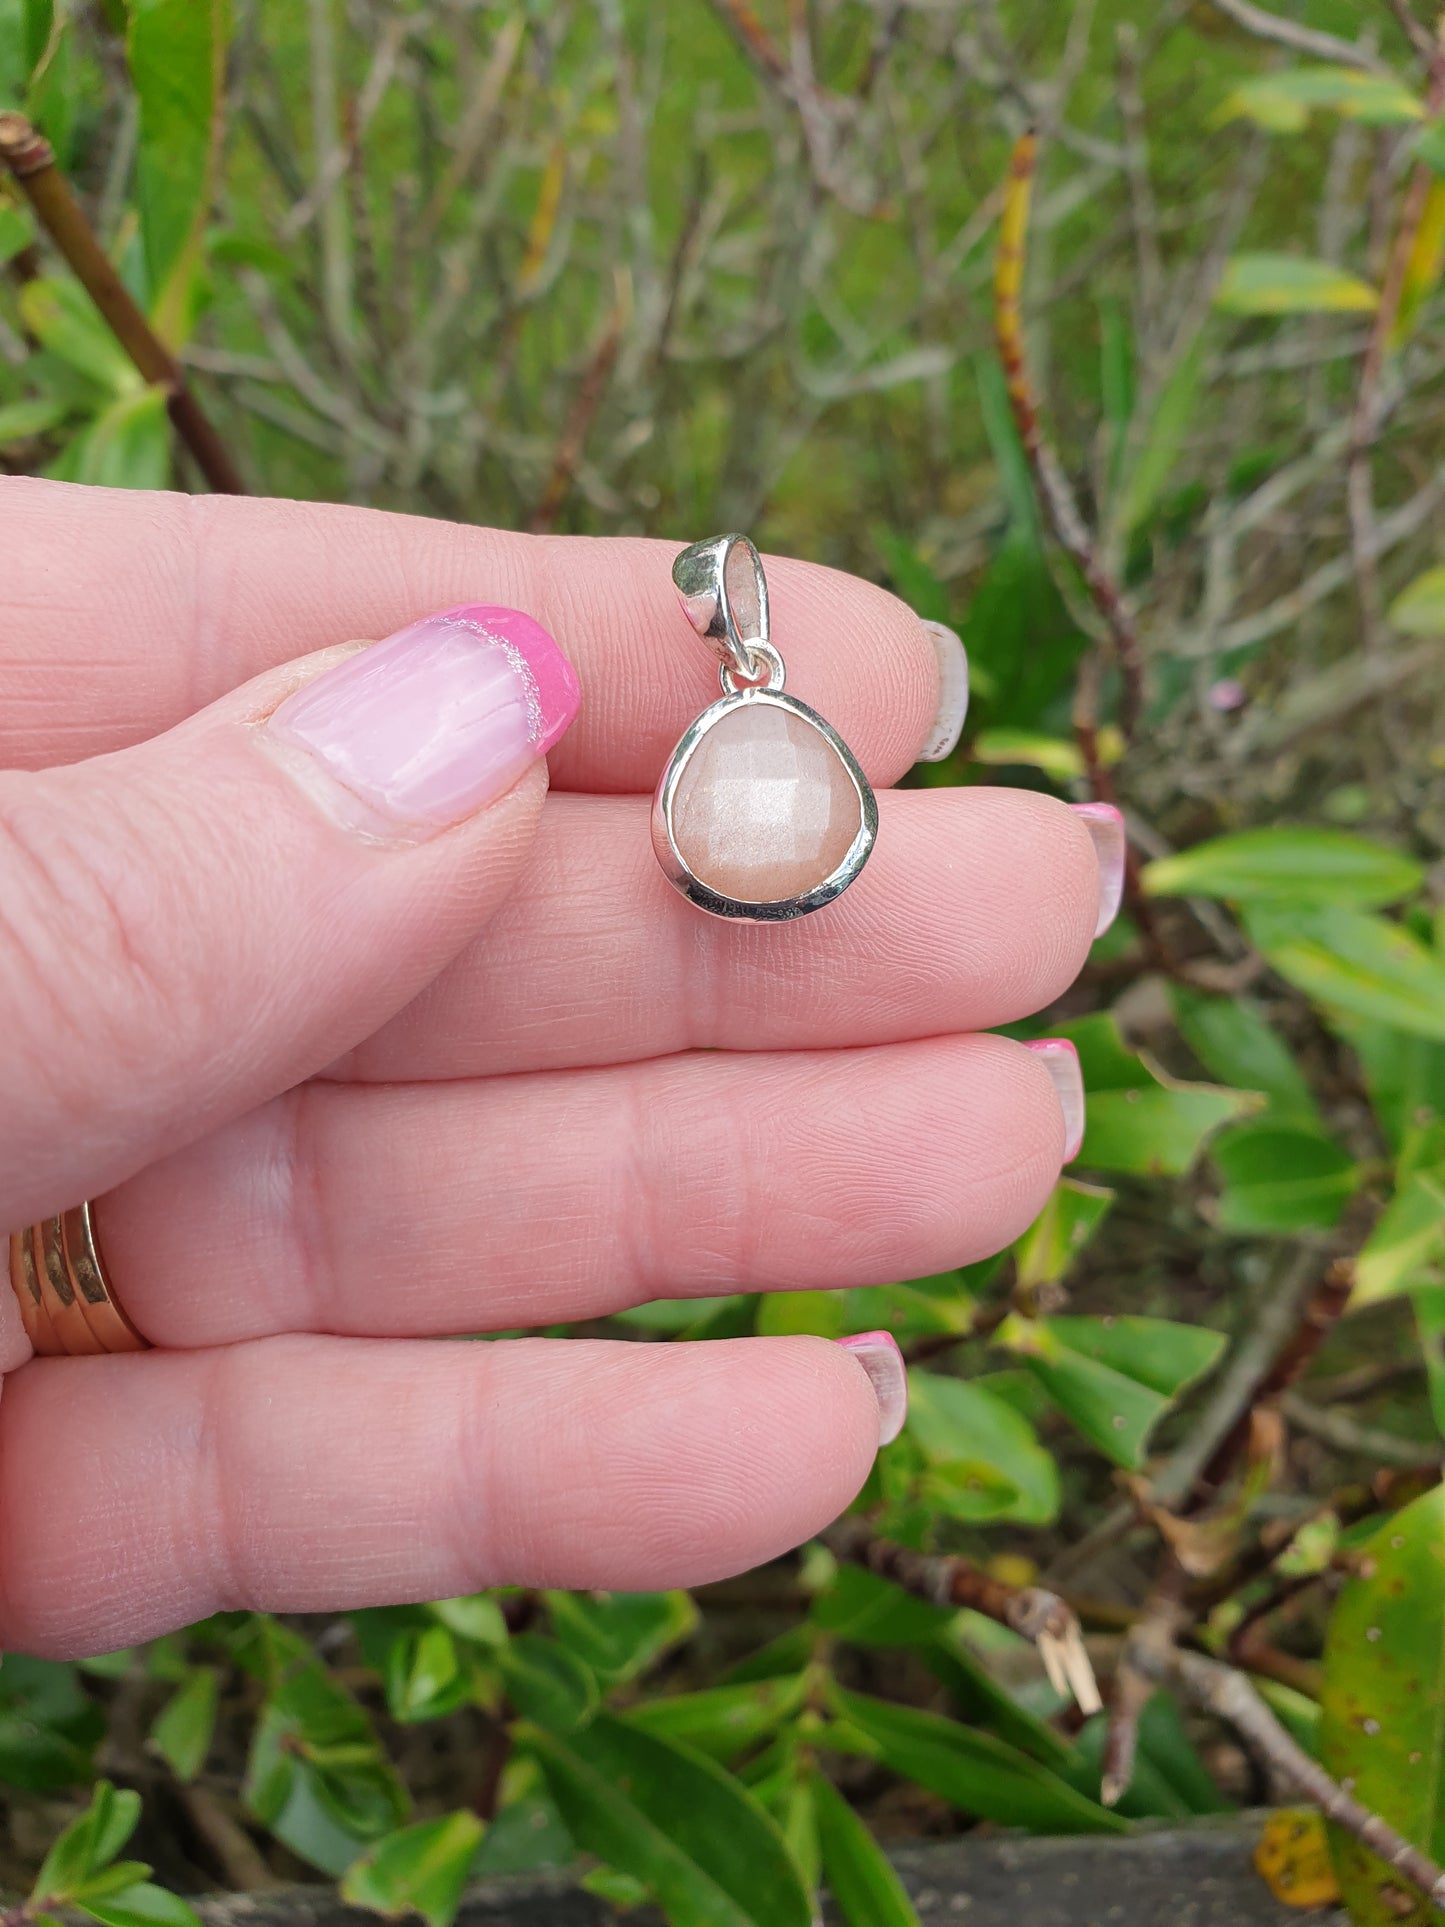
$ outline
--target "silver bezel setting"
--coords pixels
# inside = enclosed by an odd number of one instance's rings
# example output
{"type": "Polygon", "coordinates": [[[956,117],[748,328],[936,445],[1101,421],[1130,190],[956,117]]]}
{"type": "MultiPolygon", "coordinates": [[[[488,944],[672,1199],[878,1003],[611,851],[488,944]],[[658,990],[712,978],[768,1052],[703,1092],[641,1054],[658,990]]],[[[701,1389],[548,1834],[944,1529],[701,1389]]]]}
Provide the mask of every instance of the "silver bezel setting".
{"type": "Polygon", "coordinates": [[[847,744],[823,717],[804,703],[776,689],[764,686],[733,689],[695,718],[673,750],[656,789],[652,814],[652,839],[657,859],[668,879],[690,903],[714,916],[760,923],[787,922],[827,906],[857,877],[870,855],[877,834],[878,812],[873,791],[847,744]],[[673,810],[677,789],[689,760],[707,733],[727,716],[738,710],[761,705],[783,709],[816,729],[839,758],[858,799],[860,827],[842,861],[826,879],[802,895],[771,901],[750,901],[727,896],[710,887],[693,873],[678,848],[673,829],[673,810]]]}

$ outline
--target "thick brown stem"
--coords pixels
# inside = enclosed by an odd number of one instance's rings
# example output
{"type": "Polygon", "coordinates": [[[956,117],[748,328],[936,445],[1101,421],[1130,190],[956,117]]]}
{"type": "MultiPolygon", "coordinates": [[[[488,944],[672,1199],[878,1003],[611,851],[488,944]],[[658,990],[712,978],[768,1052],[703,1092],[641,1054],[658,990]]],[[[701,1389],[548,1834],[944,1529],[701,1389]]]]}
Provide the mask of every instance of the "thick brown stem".
{"type": "Polygon", "coordinates": [[[102,248],[82,208],[57,167],[51,146],[23,115],[0,112],[0,160],[7,165],[39,221],[86,290],[111,331],[146,382],[164,389],[171,422],[213,491],[230,495],[247,492],[226,448],[186,384],[178,363],[154,332],[102,248]]]}

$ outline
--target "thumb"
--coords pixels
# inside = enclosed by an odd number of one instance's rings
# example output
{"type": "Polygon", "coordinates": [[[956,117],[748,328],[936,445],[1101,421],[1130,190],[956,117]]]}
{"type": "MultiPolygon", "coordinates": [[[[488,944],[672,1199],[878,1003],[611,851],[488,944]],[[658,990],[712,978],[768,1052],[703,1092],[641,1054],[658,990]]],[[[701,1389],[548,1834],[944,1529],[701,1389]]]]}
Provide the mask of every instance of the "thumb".
{"type": "Polygon", "coordinates": [[[404,1005],[470,938],[503,899],[525,862],[546,789],[542,756],[569,726],[578,706],[577,676],[547,632],[519,612],[472,605],[421,620],[381,643],[335,650],[262,676],[153,742],[67,768],[0,778],[0,1228],[27,1223],[111,1186],[179,1144],[317,1071],[404,1005]]]}

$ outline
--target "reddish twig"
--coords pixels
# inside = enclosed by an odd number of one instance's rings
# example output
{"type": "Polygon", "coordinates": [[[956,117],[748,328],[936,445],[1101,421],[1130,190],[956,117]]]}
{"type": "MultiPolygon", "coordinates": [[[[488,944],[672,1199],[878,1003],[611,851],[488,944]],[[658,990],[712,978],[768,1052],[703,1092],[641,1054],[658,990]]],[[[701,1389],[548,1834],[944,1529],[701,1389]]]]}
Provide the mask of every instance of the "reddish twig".
{"type": "Polygon", "coordinates": [[[51,145],[22,114],[0,112],[0,154],[40,222],[86,290],[109,328],[146,382],[164,389],[170,420],[213,491],[239,495],[247,492],[226,448],[186,384],[180,366],[154,332],[102,248],[84,212],[57,167],[51,145]]]}
{"type": "MultiPolygon", "coordinates": [[[[1021,293],[1033,183],[1037,167],[1038,137],[1031,129],[1015,143],[1007,176],[995,268],[995,334],[1013,416],[1035,483],[1036,491],[1053,536],[1074,562],[1111,641],[1114,661],[1120,676],[1119,722],[1126,743],[1133,737],[1142,708],[1144,675],[1140,639],[1125,598],[1083,521],[1063,469],[1044,432],[1027,365],[1021,313],[1021,293]]],[[[1081,749],[1098,793],[1102,765],[1097,746],[1097,672],[1086,669],[1078,687],[1088,694],[1075,711],[1081,749]]]]}
{"type": "Polygon", "coordinates": [[[532,533],[549,532],[568,497],[584,452],[586,439],[613,372],[621,344],[627,306],[625,298],[620,292],[606,329],[586,369],[556,448],[550,474],[528,524],[532,533]]]}
{"type": "Polygon", "coordinates": [[[1011,1586],[961,1557],[927,1555],[874,1534],[866,1519],[856,1514],[840,1519],[822,1535],[823,1542],[836,1557],[863,1567],[937,1606],[973,1609],[1012,1629],[1036,1645],[1055,1690],[1074,1699],[1087,1715],[1100,1709],[1100,1699],[1076,1615],[1061,1597],[1043,1588],[1011,1586]]]}

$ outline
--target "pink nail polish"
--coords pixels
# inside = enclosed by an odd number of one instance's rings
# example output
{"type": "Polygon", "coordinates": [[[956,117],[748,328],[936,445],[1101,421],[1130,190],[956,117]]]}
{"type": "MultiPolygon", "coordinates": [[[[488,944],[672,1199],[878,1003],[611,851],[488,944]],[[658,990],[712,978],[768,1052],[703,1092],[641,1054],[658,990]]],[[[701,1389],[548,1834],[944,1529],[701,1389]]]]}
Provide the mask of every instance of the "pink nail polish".
{"type": "Polygon", "coordinates": [[[1077,1050],[1072,1042],[1066,1039],[1051,1038],[1031,1041],[1025,1046],[1039,1056],[1054,1085],[1062,1110],[1066,1136],[1064,1162],[1072,1161],[1081,1148],[1085,1130],[1085,1093],[1077,1050]]]}
{"type": "Polygon", "coordinates": [[[902,1431],[908,1408],[908,1387],[906,1369],[902,1354],[891,1334],[880,1330],[838,1339],[836,1343],[855,1357],[869,1377],[878,1405],[880,1446],[890,1444],[902,1431]]]}
{"type": "Polygon", "coordinates": [[[1126,827],[1122,812],[1112,805],[1092,802],[1070,806],[1084,823],[1093,841],[1099,875],[1099,901],[1095,937],[1102,935],[1113,923],[1121,904],[1125,879],[1126,857],[1126,827]]]}
{"type": "Polygon", "coordinates": [[[288,697],[264,725],[266,737],[303,779],[323,772],[342,793],[344,815],[361,827],[443,829],[475,813],[508,790],[533,760],[550,750],[577,713],[580,693],[576,673],[548,632],[523,612],[477,603],[431,615],[356,653],[288,697]]]}

